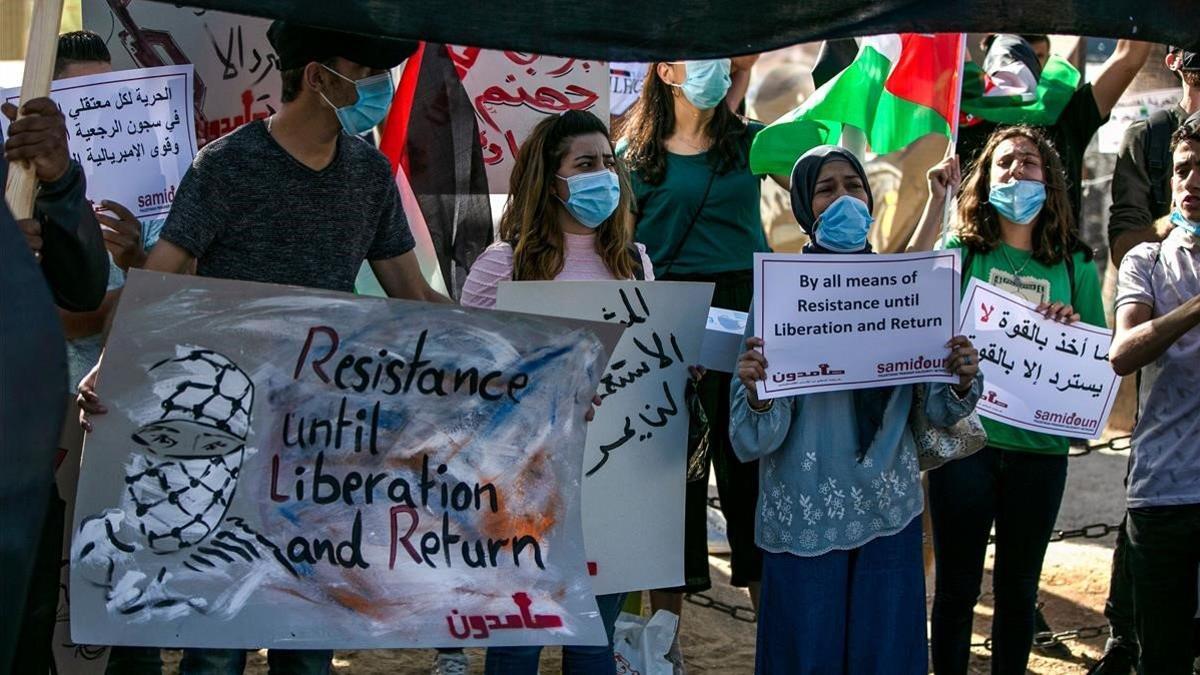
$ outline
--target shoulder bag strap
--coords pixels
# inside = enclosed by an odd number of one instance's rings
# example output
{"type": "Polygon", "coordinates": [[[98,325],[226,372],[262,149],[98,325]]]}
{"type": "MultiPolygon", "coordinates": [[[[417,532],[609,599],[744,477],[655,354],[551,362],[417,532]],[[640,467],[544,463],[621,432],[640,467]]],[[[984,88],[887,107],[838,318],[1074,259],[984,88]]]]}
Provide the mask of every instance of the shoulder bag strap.
{"type": "Polygon", "coordinates": [[[656,277],[664,277],[668,275],[672,267],[689,237],[705,205],[715,178],[716,172],[715,168],[710,168],[710,175],[701,201],[682,237],[677,243],[669,256],[665,265],[661,273],[656,272],[656,277]]]}

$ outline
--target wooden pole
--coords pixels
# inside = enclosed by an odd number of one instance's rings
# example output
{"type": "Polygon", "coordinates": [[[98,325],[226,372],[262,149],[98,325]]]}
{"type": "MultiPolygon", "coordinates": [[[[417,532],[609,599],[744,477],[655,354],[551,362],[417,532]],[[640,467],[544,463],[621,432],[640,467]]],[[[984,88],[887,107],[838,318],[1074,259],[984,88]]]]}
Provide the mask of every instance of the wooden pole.
{"type": "MultiPolygon", "coordinates": [[[[26,53],[20,99],[20,106],[33,99],[48,96],[55,62],[59,27],[61,22],[64,0],[36,0],[30,23],[29,41],[26,53]]],[[[15,218],[22,219],[32,217],[37,180],[32,165],[17,164],[10,165],[5,197],[15,218]]]]}

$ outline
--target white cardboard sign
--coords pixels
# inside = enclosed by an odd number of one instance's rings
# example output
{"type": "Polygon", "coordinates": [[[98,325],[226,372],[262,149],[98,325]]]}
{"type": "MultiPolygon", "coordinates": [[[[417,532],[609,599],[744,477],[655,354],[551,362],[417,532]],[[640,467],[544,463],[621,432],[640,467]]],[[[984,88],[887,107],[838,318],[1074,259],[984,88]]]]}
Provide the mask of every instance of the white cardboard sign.
{"type": "MultiPolygon", "coordinates": [[[[182,65],[123,71],[58,80],[52,83],[51,97],[60,107],[65,117],[70,155],[81,165],[86,178],[88,198],[98,205],[101,200],[115,201],[126,207],[141,221],[163,218],[170,209],[175,193],[197,150],[192,109],[192,65],[182,65]]],[[[16,104],[20,96],[20,89],[8,89],[0,93],[4,100],[16,104]]],[[[7,118],[1,122],[7,135],[7,118]]]]}
{"type": "Polygon", "coordinates": [[[946,371],[947,343],[954,335],[959,303],[959,257],[954,251],[886,255],[754,254],[755,331],[764,341],[763,352],[769,362],[765,380],[756,385],[759,399],[769,399],[816,392],[888,386],[919,382],[954,382],[957,378],[946,371]]]}
{"type": "Polygon", "coordinates": [[[1072,437],[1100,438],[1114,403],[1119,380],[1107,359],[1113,331],[1081,323],[1066,325],[1049,320],[1035,310],[1034,304],[973,278],[964,295],[961,332],[971,340],[979,351],[985,389],[976,409],[981,415],[1022,429],[1072,437]]]}
{"type": "Polygon", "coordinates": [[[593,571],[593,588],[599,594],[681,586],[684,579],[683,545],[688,413],[684,397],[689,365],[696,365],[713,286],[700,283],[615,281],[607,282],[557,281],[553,282],[501,282],[498,292],[497,309],[619,323],[626,327],[597,389],[602,401],[588,430],[584,455],[582,503],[585,548],[593,571]]]}

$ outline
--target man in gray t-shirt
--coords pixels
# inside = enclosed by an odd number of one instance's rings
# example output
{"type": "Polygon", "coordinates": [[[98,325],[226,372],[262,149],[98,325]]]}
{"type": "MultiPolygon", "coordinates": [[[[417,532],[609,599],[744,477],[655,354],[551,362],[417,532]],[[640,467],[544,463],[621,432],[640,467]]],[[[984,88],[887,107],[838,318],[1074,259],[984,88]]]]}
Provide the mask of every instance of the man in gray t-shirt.
{"type": "MultiPolygon", "coordinates": [[[[388,296],[433,302],[451,302],[428,286],[412,250],[414,246],[388,160],[358,136],[381,122],[393,95],[390,70],[414,52],[416,43],[354,35],[275,21],[268,33],[282,72],[282,110],[266,120],[252,122],[203,148],[182,181],[159,239],[144,265],[146,270],[197,275],[239,280],[295,285],[350,292],[363,261],[367,261],[388,296]]],[[[241,650],[188,649],[180,668],[192,673],[239,673],[246,659],[241,650]]],[[[295,673],[328,672],[332,652],[273,650],[267,655],[272,671],[295,673]]],[[[95,368],[80,385],[79,405],[84,412],[83,428],[91,430],[85,416],[106,412],[94,393],[95,368]]]]}
{"type": "Polygon", "coordinates": [[[1142,673],[1190,673],[1200,565],[1200,114],[1195,114],[1177,130],[1172,143],[1172,222],[1175,226],[1161,244],[1143,243],[1131,250],[1121,263],[1116,304],[1116,330],[1109,356],[1115,371],[1123,376],[1139,370],[1139,418],[1132,441],[1132,463],[1128,483],[1128,531],[1138,640],[1142,650],[1142,673]]]}

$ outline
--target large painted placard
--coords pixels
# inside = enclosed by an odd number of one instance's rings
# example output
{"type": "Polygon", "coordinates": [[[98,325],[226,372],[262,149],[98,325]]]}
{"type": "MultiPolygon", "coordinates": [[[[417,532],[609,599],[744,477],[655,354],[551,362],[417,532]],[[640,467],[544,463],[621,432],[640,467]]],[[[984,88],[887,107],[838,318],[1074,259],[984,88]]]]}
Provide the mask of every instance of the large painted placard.
{"type": "Polygon", "coordinates": [[[77,643],[207,647],[343,648],[603,643],[605,638],[589,583],[582,536],[579,499],[587,407],[621,331],[619,326],[347,295],[322,291],[133,271],[129,278],[99,375],[98,392],[109,408],[85,443],[71,555],[73,637],[77,643]]]}
{"type": "Polygon", "coordinates": [[[684,396],[689,366],[698,364],[713,285],[704,283],[609,281],[601,282],[557,281],[553,282],[502,282],[498,289],[497,308],[614,323],[626,328],[596,392],[603,402],[588,430],[584,460],[583,511],[585,541],[596,593],[601,594],[680,586],[683,582],[684,499],[689,415],[684,396]]]}

